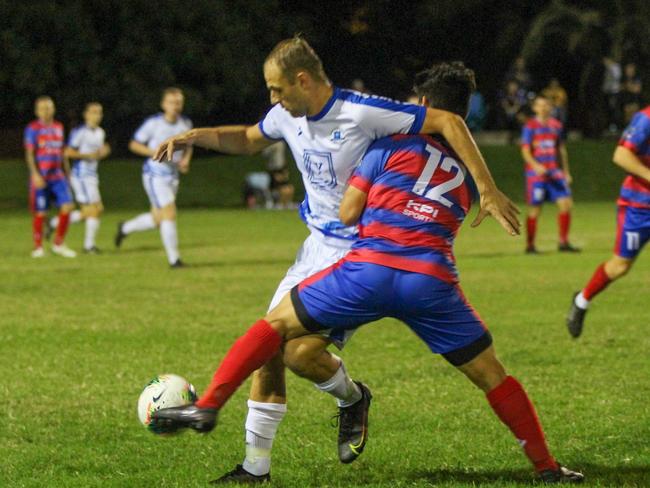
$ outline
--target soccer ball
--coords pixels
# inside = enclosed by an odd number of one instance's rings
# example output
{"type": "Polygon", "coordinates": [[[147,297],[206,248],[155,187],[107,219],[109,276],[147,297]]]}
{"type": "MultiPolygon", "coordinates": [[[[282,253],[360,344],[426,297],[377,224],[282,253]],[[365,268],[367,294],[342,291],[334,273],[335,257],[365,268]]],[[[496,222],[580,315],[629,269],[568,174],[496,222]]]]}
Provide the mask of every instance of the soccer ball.
{"type": "Polygon", "coordinates": [[[154,412],[160,409],[185,405],[196,401],[197,397],[194,386],[182,377],[174,374],[163,374],[155,377],[145,386],[138,400],[138,416],[141,423],[150,431],[157,434],[161,434],[172,433],[160,428],[155,428],[151,423],[151,417],[154,412]]]}

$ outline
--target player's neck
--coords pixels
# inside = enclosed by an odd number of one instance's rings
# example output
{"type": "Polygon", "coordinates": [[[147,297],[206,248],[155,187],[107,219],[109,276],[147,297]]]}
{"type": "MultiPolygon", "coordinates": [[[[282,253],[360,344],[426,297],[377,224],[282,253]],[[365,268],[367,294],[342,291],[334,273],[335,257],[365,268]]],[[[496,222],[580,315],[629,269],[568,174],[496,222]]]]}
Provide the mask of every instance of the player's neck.
{"type": "Polygon", "coordinates": [[[170,123],[174,123],[180,118],[180,114],[175,114],[173,113],[169,114],[165,113],[163,114],[165,121],[166,121],[170,123]]]}
{"type": "Polygon", "coordinates": [[[45,119],[39,118],[39,122],[44,125],[50,125],[53,123],[54,119],[54,118],[49,119],[45,119]]]}
{"type": "Polygon", "coordinates": [[[313,97],[308,111],[307,116],[314,116],[320,113],[327,104],[332,96],[334,92],[334,86],[330,83],[324,83],[318,87],[313,97]]]}
{"type": "Polygon", "coordinates": [[[548,122],[549,121],[551,117],[550,116],[542,117],[538,115],[537,117],[536,115],[536,119],[540,122],[544,124],[548,122]]]}

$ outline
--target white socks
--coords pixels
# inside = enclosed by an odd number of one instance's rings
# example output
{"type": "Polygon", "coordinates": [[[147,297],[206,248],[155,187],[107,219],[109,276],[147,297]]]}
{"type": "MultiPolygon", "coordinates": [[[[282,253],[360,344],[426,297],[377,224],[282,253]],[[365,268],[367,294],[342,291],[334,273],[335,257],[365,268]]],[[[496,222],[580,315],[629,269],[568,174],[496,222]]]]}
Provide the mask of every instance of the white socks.
{"type": "Polygon", "coordinates": [[[337,399],[337,403],[340,408],[344,408],[352,405],[362,399],[362,394],[361,390],[357,384],[353,382],[349,376],[341,359],[337,358],[340,362],[340,366],[334,376],[325,382],[314,385],[320,390],[329,393],[337,399]]]}
{"type": "Polygon", "coordinates": [[[574,302],[576,306],[584,310],[585,310],[589,307],[590,301],[585,298],[582,291],[577,295],[576,296],[574,302]]]}
{"type": "MultiPolygon", "coordinates": [[[[74,210],[70,212],[69,217],[69,223],[72,224],[80,222],[83,219],[81,211],[77,210],[74,210]]],[[[49,222],[51,228],[54,229],[58,226],[59,219],[58,216],[54,216],[56,217],[51,218],[49,222]]]]}
{"type": "Polygon", "coordinates": [[[122,233],[126,235],[131,234],[129,233],[151,230],[155,229],[156,225],[153,215],[149,212],[139,215],[129,220],[122,225],[122,233]]]}
{"type": "Polygon", "coordinates": [[[100,226],[100,222],[98,218],[92,217],[87,217],[85,227],[85,232],[84,249],[89,250],[95,247],[95,240],[97,232],[100,226]]]}
{"type": "Polygon", "coordinates": [[[248,472],[256,476],[261,476],[266,474],[270,471],[271,457],[271,448],[279,425],[286,413],[287,408],[286,404],[270,403],[264,403],[248,400],[248,414],[245,425],[246,431],[246,456],[242,467],[248,472]]]}
{"type": "Polygon", "coordinates": [[[179,258],[177,228],[176,221],[168,220],[162,220],[160,224],[160,234],[168,259],[170,265],[175,263],[179,258]]]}

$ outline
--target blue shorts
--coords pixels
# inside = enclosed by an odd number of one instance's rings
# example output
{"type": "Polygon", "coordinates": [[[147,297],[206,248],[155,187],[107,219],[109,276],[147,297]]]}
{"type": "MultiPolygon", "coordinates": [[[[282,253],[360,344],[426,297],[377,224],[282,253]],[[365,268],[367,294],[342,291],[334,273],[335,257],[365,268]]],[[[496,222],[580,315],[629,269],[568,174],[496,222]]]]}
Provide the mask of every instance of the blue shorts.
{"type": "Polygon", "coordinates": [[[428,346],[432,352],[441,354],[455,366],[465,364],[492,344],[491,336],[480,318],[467,301],[459,287],[428,275],[362,262],[348,262],[344,258],[332,266],[307,279],[292,289],[291,294],[292,303],[303,326],[313,332],[329,332],[329,336],[355,329],[364,324],[386,317],[393,317],[406,323],[428,346]]]}
{"type": "Polygon", "coordinates": [[[561,198],[566,198],[571,197],[571,191],[565,177],[555,178],[549,178],[537,176],[526,176],[526,182],[527,204],[533,206],[537,206],[542,204],[546,201],[554,202],[561,198]]]}
{"type": "Polygon", "coordinates": [[[619,206],[617,217],[617,235],[614,249],[614,253],[619,256],[628,259],[634,259],[640,252],[644,246],[650,239],[650,209],[645,209],[626,206],[619,206]]]}
{"type": "Polygon", "coordinates": [[[50,202],[53,199],[57,207],[60,207],[65,204],[73,202],[71,191],[66,179],[59,179],[59,180],[47,181],[45,187],[37,190],[30,182],[30,207],[33,212],[44,212],[49,208],[50,202]]]}

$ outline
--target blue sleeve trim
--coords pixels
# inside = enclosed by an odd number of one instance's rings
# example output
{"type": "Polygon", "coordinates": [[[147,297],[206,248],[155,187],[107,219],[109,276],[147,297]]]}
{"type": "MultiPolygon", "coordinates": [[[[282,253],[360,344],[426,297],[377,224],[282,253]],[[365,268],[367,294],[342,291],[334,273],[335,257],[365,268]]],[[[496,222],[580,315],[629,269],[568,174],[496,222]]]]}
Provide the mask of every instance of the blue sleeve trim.
{"type": "Polygon", "coordinates": [[[269,140],[276,141],[283,140],[283,138],[276,138],[272,137],[264,130],[263,125],[263,119],[259,121],[258,126],[262,134],[265,138],[269,140]]]}
{"type": "Polygon", "coordinates": [[[426,118],[427,109],[423,106],[416,106],[419,110],[416,112],[414,121],[408,133],[413,135],[414,134],[420,134],[422,130],[423,125],[426,118]]]}
{"type": "Polygon", "coordinates": [[[371,106],[377,108],[398,112],[402,112],[409,113],[417,117],[422,107],[417,105],[399,102],[385,97],[381,97],[373,95],[365,95],[351,90],[339,89],[337,97],[341,100],[352,103],[371,106]]]}

